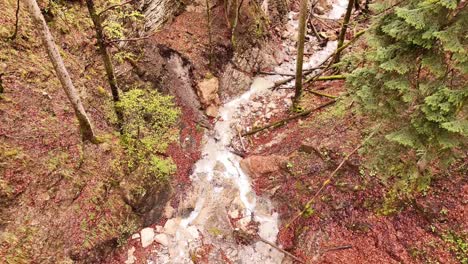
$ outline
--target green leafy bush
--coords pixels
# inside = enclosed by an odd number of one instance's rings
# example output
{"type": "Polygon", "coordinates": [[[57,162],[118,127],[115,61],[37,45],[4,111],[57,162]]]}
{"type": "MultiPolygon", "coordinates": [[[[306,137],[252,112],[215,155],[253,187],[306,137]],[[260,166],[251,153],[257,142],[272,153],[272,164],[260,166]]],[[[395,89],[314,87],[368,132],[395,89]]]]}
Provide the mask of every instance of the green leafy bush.
{"type": "Polygon", "coordinates": [[[347,79],[348,85],[360,104],[360,108],[374,122],[382,123],[383,137],[374,141],[372,150],[373,164],[393,187],[388,198],[404,198],[416,191],[423,191],[428,188],[434,168],[442,168],[454,161],[460,148],[466,147],[468,132],[467,110],[466,103],[468,96],[467,80],[468,66],[468,11],[459,0],[410,0],[401,2],[395,9],[387,9],[392,1],[384,1],[375,6],[379,11],[387,10],[374,20],[368,36],[368,49],[349,58],[357,66],[347,79]]]}
{"type": "Polygon", "coordinates": [[[121,141],[125,149],[128,156],[126,162],[130,171],[140,170],[143,175],[151,175],[153,179],[163,181],[167,180],[168,176],[174,172],[176,168],[171,159],[165,157],[165,152],[169,144],[177,139],[178,134],[175,125],[179,116],[179,111],[175,106],[170,96],[165,96],[156,91],[148,91],[141,89],[133,89],[123,94],[120,102],[116,105],[122,110],[124,117],[123,132],[121,141]]]}

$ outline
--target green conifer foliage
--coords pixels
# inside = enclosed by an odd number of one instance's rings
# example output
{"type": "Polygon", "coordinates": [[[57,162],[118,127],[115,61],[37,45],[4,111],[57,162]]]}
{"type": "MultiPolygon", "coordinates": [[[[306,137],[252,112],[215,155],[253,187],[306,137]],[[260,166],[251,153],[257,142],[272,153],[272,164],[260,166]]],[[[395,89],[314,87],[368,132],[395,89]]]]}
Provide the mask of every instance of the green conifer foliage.
{"type": "MultiPolygon", "coordinates": [[[[361,109],[375,122],[382,123],[385,137],[381,139],[373,150],[377,168],[396,183],[393,194],[397,195],[427,188],[430,181],[431,169],[440,168],[442,164],[452,162],[461,148],[466,147],[468,132],[467,110],[466,103],[468,96],[467,80],[468,66],[468,10],[464,1],[452,0],[409,0],[401,2],[397,7],[386,11],[374,20],[368,36],[368,48],[358,56],[357,66],[347,79],[348,85],[360,103],[361,109]]],[[[386,0],[373,7],[385,11],[392,1],[386,0]]]]}

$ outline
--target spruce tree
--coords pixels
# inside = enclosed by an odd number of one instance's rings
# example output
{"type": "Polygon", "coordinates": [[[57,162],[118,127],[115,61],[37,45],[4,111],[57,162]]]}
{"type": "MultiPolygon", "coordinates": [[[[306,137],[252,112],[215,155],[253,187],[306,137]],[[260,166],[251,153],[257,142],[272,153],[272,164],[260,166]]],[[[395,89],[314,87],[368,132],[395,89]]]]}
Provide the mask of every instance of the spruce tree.
{"type": "Polygon", "coordinates": [[[428,188],[431,177],[435,172],[455,159],[457,154],[466,155],[462,150],[466,147],[468,132],[467,110],[466,103],[468,96],[467,80],[468,64],[468,14],[465,1],[451,0],[413,0],[403,1],[394,8],[389,8],[392,2],[387,0],[374,6],[376,13],[383,13],[373,21],[368,37],[368,48],[357,56],[352,54],[347,61],[353,61],[357,67],[347,78],[348,86],[359,102],[362,110],[375,122],[382,123],[382,130],[384,135],[372,150],[376,167],[395,186],[390,193],[393,198],[403,197],[428,188]]]}

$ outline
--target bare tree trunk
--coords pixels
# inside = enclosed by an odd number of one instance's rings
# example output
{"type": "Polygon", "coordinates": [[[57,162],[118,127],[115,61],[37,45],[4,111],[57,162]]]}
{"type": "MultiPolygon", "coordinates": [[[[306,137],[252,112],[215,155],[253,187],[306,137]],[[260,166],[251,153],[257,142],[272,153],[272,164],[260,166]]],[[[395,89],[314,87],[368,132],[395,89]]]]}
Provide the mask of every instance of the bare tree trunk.
{"type": "Polygon", "coordinates": [[[304,47],[306,27],[306,22],[308,10],[308,0],[301,0],[300,12],[299,23],[298,35],[297,54],[296,76],[295,85],[295,89],[294,106],[295,110],[298,107],[300,99],[302,95],[302,89],[303,91],[302,83],[303,65],[304,47]]]}
{"type": "Polygon", "coordinates": [[[347,29],[348,27],[354,3],[355,0],[349,0],[346,13],[344,19],[342,27],[338,38],[338,42],[337,51],[340,51],[336,53],[334,60],[335,63],[340,61],[340,55],[341,53],[340,48],[343,46],[347,29]]]}
{"type": "Polygon", "coordinates": [[[13,34],[8,38],[11,40],[17,39],[16,38],[18,32],[19,22],[20,0],[17,0],[17,7],[15,15],[16,19],[15,20],[15,28],[13,34]]]}
{"type": "Polygon", "coordinates": [[[115,110],[117,116],[118,122],[118,126],[120,133],[122,130],[123,113],[115,106],[116,103],[120,101],[119,90],[118,85],[113,66],[112,61],[105,42],[101,17],[96,11],[93,0],[86,0],[87,7],[94,25],[96,33],[97,43],[99,47],[99,51],[103,60],[104,65],[109,85],[111,89],[115,110]]]}
{"type": "Polygon", "coordinates": [[[207,27],[209,43],[209,67],[211,71],[213,67],[213,48],[212,39],[211,20],[211,7],[210,0],[205,0],[206,8],[207,23],[207,27]]]}
{"type": "Polygon", "coordinates": [[[44,18],[36,1],[37,0],[23,0],[31,13],[34,24],[38,27],[43,43],[47,50],[48,55],[53,65],[57,75],[67,96],[71,103],[80,126],[80,130],[83,141],[89,141],[93,143],[98,143],[91,123],[83,106],[80,98],[74,86],[57,48],[44,18]]]}

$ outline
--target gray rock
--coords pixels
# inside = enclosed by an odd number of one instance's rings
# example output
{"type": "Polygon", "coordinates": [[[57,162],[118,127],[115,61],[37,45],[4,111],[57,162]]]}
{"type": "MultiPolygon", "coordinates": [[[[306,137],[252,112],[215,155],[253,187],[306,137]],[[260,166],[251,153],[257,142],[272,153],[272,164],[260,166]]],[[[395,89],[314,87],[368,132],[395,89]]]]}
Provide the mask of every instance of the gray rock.
{"type": "Polygon", "coordinates": [[[169,245],[169,239],[167,235],[165,234],[159,234],[154,237],[154,241],[155,241],[160,244],[166,247],[169,245]]]}
{"type": "Polygon", "coordinates": [[[141,243],[143,248],[145,248],[150,245],[151,245],[154,240],[155,233],[153,228],[149,228],[149,227],[141,230],[140,235],[141,233],[141,243]]]}

